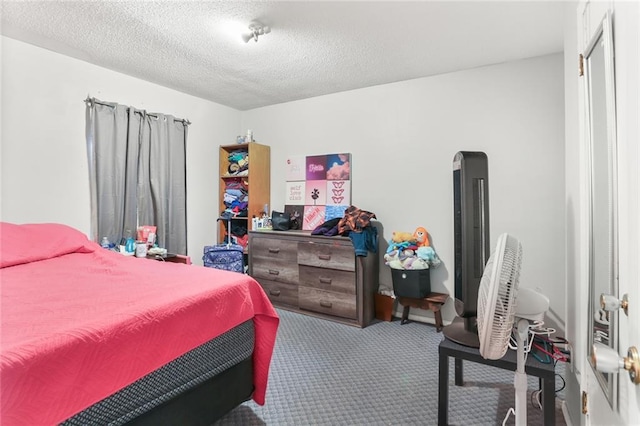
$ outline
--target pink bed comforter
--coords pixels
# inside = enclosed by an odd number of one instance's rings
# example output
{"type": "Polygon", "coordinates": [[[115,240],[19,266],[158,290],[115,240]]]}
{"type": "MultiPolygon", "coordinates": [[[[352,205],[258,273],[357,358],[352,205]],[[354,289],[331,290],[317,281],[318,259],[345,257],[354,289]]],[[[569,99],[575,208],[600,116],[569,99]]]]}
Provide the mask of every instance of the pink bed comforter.
{"type": "Polygon", "coordinates": [[[3,425],[38,425],[59,423],[203,343],[252,318],[255,324],[254,380],[255,390],[253,398],[258,404],[264,404],[269,367],[279,319],[276,312],[258,283],[246,275],[207,268],[127,257],[103,249],[72,228],[57,224],[19,225],[1,223],[0,227],[1,337],[1,419],[3,425]]]}

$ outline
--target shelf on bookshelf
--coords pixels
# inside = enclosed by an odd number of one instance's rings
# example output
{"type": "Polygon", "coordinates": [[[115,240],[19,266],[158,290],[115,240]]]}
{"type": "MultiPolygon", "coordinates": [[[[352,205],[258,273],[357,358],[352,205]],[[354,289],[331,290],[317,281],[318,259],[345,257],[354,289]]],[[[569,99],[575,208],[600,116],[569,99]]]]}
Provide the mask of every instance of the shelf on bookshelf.
{"type": "Polygon", "coordinates": [[[225,175],[219,176],[223,179],[241,178],[246,179],[248,180],[249,176],[248,174],[244,175],[225,175]]]}

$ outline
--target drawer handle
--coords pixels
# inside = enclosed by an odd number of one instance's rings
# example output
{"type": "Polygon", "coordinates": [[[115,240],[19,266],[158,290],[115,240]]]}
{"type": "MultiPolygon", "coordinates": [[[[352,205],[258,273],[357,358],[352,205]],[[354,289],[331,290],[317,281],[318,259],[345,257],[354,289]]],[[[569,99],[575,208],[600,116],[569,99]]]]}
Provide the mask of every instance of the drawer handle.
{"type": "Polygon", "coordinates": [[[332,307],[332,303],[327,301],[322,301],[321,299],[320,304],[320,306],[326,308],[330,308],[332,307]]]}
{"type": "Polygon", "coordinates": [[[329,261],[331,259],[331,255],[318,255],[318,258],[321,260],[329,261]]]}
{"type": "Polygon", "coordinates": [[[279,248],[269,248],[268,251],[269,253],[278,254],[280,250],[279,248]]]}
{"type": "Polygon", "coordinates": [[[320,277],[319,279],[320,283],[325,284],[331,284],[332,280],[331,278],[326,278],[320,277]]]}
{"type": "Polygon", "coordinates": [[[272,289],[269,291],[270,295],[274,296],[278,296],[282,293],[281,292],[280,290],[274,290],[272,289]]]}
{"type": "Polygon", "coordinates": [[[272,275],[279,275],[279,271],[277,270],[269,269],[269,274],[272,275]]]}

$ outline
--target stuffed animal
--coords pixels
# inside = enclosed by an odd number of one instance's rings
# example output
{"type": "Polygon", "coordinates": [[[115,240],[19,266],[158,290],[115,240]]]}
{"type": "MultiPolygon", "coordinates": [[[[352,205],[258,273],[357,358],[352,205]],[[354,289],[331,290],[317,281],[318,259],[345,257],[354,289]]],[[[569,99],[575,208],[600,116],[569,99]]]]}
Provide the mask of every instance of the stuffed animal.
{"type": "Polygon", "coordinates": [[[417,246],[420,247],[425,247],[430,246],[430,244],[427,231],[424,227],[418,227],[415,231],[413,235],[414,240],[417,242],[417,246]]]}
{"type": "Polygon", "coordinates": [[[429,246],[425,247],[419,247],[417,251],[417,257],[418,257],[429,262],[435,260],[436,256],[435,250],[432,247],[429,246]]]}
{"type": "Polygon", "coordinates": [[[403,265],[402,262],[399,257],[399,250],[394,250],[384,255],[385,262],[390,268],[395,269],[403,269],[403,265]]]}
{"type": "Polygon", "coordinates": [[[402,232],[394,231],[392,234],[392,241],[396,243],[399,243],[408,241],[415,242],[414,236],[411,233],[407,232],[402,232]]]}
{"type": "Polygon", "coordinates": [[[429,246],[425,247],[419,247],[416,253],[418,258],[423,260],[427,262],[430,266],[435,267],[439,266],[441,262],[435,251],[432,247],[429,246]]]}
{"type": "Polygon", "coordinates": [[[423,259],[417,258],[412,262],[410,270],[411,269],[415,270],[422,269],[429,269],[429,263],[423,259]]]}
{"type": "Polygon", "coordinates": [[[410,257],[406,259],[402,262],[402,264],[404,269],[413,269],[412,265],[417,258],[418,257],[410,257]]]}
{"type": "Polygon", "coordinates": [[[415,255],[415,251],[407,248],[402,251],[402,254],[406,257],[414,257],[415,255]]]}

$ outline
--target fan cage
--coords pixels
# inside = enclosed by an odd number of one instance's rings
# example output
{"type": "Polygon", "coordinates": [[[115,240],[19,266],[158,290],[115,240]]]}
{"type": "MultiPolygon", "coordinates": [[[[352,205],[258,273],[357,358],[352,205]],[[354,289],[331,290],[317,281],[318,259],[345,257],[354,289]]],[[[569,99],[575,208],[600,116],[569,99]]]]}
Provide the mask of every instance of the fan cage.
{"type": "Polygon", "coordinates": [[[478,298],[478,330],[480,345],[480,354],[487,359],[501,359],[507,351],[513,325],[516,308],[516,301],[522,257],[522,247],[517,239],[507,234],[502,234],[499,239],[496,250],[490,257],[485,268],[480,284],[478,298]]]}

